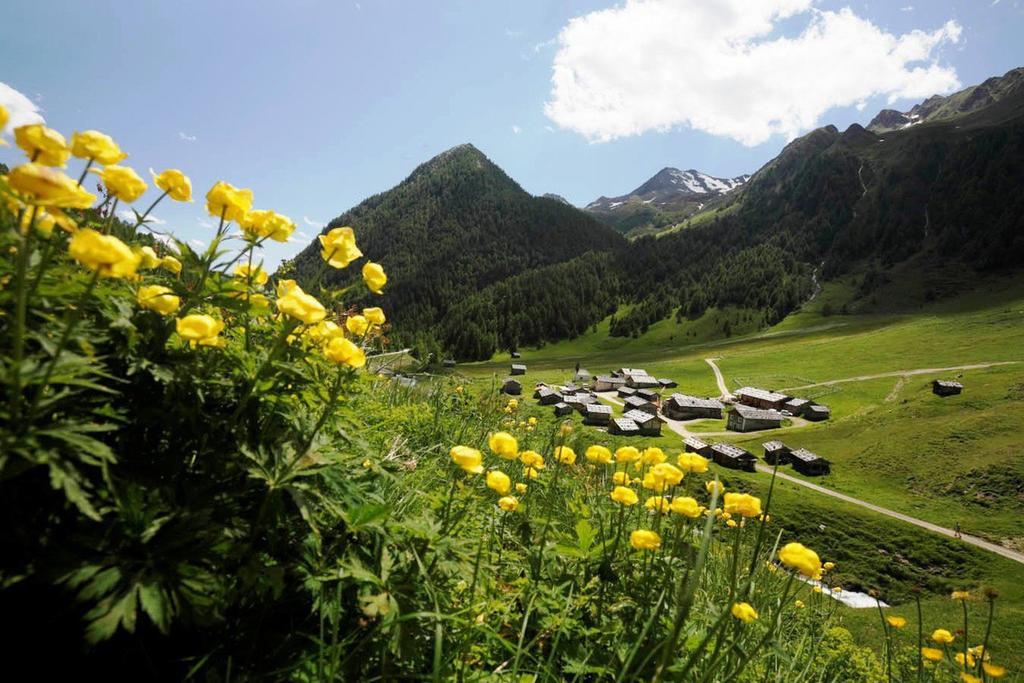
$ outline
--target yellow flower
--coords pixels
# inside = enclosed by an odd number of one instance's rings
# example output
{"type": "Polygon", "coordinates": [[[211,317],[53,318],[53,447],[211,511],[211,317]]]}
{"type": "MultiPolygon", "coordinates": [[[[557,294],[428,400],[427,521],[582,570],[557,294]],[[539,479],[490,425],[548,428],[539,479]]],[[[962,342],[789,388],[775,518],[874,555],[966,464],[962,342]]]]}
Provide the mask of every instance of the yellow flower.
{"type": "Polygon", "coordinates": [[[576,455],[573,449],[567,446],[562,445],[556,447],[554,457],[557,461],[567,465],[571,465],[575,463],[576,459],[576,455]]]}
{"type": "Polygon", "coordinates": [[[535,479],[539,476],[539,472],[537,468],[531,467],[524,467],[523,473],[525,477],[531,479],[535,479]]]}
{"type": "Polygon", "coordinates": [[[208,192],[206,196],[206,207],[209,214],[217,218],[222,218],[226,221],[236,221],[241,218],[252,208],[253,194],[250,189],[239,189],[224,181],[218,181],[208,192]]]}
{"type": "Polygon", "coordinates": [[[287,242],[290,237],[296,228],[295,223],[288,217],[274,211],[267,211],[264,219],[261,224],[260,237],[268,237],[273,240],[282,243],[287,242]]]}
{"type": "Polygon", "coordinates": [[[182,269],[182,263],[176,258],[167,254],[167,256],[162,257],[160,265],[163,268],[174,274],[179,274],[182,269]]]}
{"type": "Polygon", "coordinates": [[[799,609],[804,609],[805,605],[801,600],[797,599],[794,603],[795,607],[799,609]]]}
{"type": "Polygon", "coordinates": [[[601,445],[591,445],[585,452],[585,457],[589,462],[603,464],[610,464],[612,461],[612,454],[609,449],[601,445]]]}
{"type": "Polygon", "coordinates": [[[524,483],[518,483],[514,485],[516,491],[521,494],[525,493],[528,489],[528,485],[524,483]]]}
{"type": "Polygon", "coordinates": [[[705,487],[709,494],[713,493],[717,491],[718,495],[721,496],[725,489],[723,485],[719,481],[715,480],[710,481],[706,482],[705,487]]]}
{"type": "Polygon", "coordinates": [[[528,426],[535,426],[537,423],[537,418],[532,416],[528,418],[527,422],[528,426]]]}
{"type": "Polygon", "coordinates": [[[278,294],[277,307],[280,312],[290,316],[308,325],[318,323],[326,317],[326,310],[320,302],[310,295],[305,293],[299,286],[293,283],[284,296],[278,294]]]}
{"type": "MultiPolygon", "coordinates": [[[[77,223],[59,209],[51,206],[49,210],[38,207],[35,212],[34,226],[37,231],[47,237],[51,235],[54,227],[59,226],[67,232],[74,233],[77,229],[77,223]]],[[[21,222],[21,233],[25,233],[33,222],[32,211],[23,211],[21,222]]]]}
{"type": "Polygon", "coordinates": [[[318,238],[321,244],[321,257],[331,266],[335,268],[345,268],[353,261],[363,255],[357,246],[353,229],[349,227],[339,227],[331,230],[318,238]]]}
{"type": "Polygon", "coordinates": [[[370,324],[377,325],[383,325],[386,321],[385,315],[382,309],[378,307],[369,307],[362,310],[362,314],[370,324]]]}
{"type": "Polygon", "coordinates": [[[954,657],[955,661],[963,668],[973,668],[976,663],[974,658],[969,652],[965,658],[964,652],[957,652],[954,657]]]}
{"type": "Polygon", "coordinates": [[[515,437],[504,431],[491,434],[488,439],[488,446],[493,453],[507,460],[515,460],[518,456],[518,443],[515,437]]]}
{"type": "Polygon", "coordinates": [[[724,497],[724,507],[725,511],[731,514],[739,514],[745,517],[757,517],[762,514],[760,498],[747,494],[739,493],[726,493],[724,497]]]}
{"type": "Polygon", "coordinates": [[[967,591],[956,590],[951,593],[951,599],[956,600],[965,601],[970,599],[970,593],[967,591]]]}
{"type": "Polygon", "coordinates": [[[985,673],[992,678],[1003,678],[1006,674],[1006,670],[1004,667],[986,662],[983,662],[982,667],[985,673]]]}
{"type": "Polygon", "coordinates": [[[15,143],[24,151],[30,161],[46,166],[64,167],[70,154],[65,138],[60,133],[41,124],[32,124],[14,128],[15,143]]]}
{"type": "Polygon", "coordinates": [[[748,602],[734,603],[731,608],[731,613],[733,617],[745,623],[750,623],[757,619],[758,619],[758,613],[748,602]]]}
{"type": "Polygon", "coordinates": [[[612,500],[621,504],[629,506],[635,505],[638,501],[638,497],[635,491],[622,485],[618,486],[616,485],[610,495],[612,500]]]}
{"type": "Polygon", "coordinates": [[[951,644],[955,638],[951,632],[945,629],[935,629],[931,635],[931,640],[937,643],[944,644],[951,644]]]}
{"type": "Polygon", "coordinates": [[[260,293],[253,293],[249,295],[248,299],[250,307],[256,309],[262,309],[262,313],[269,312],[270,304],[268,297],[260,293]]]}
{"type": "Polygon", "coordinates": [[[101,169],[92,169],[93,172],[100,176],[109,194],[121,201],[131,203],[135,201],[145,193],[147,185],[130,166],[109,165],[101,169]]]}
{"type": "Polygon", "coordinates": [[[482,456],[479,450],[464,446],[456,446],[450,449],[450,456],[455,463],[465,471],[472,474],[478,474],[483,471],[482,460],[482,456]]]}
{"type": "Polygon", "coordinates": [[[178,311],[180,307],[180,298],[174,295],[171,289],[160,285],[149,285],[138,288],[137,301],[140,307],[149,310],[154,311],[162,315],[171,315],[178,311]]]}
{"type": "Polygon", "coordinates": [[[688,453],[684,452],[678,456],[677,463],[681,469],[687,472],[694,473],[702,473],[707,472],[709,460],[696,453],[688,453]]]}
{"type": "Polygon", "coordinates": [[[821,586],[814,585],[812,589],[812,592],[820,594],[823,592],[821,586]]]}
{"type": "Polygon", "coordinates": [[[960,672],[960,678],[962,683],[983,683],[982,678],[978,677],[966,672],[960,672]]]}
{"type": "Polygon", "coordinates": [[[905,627],[907,621],[904,617],[892,615],[886,617],[887,623],[892,627],[897,629],[901,629],[905,627]]]}
{"type": "Polygon", "coordinates": [[[640,453],[638,449],[632,446],[624,446],[617,449],[615,453],[615,460],[619,463],[627,463],[637,461],[640,457],[640,453]]]}
{"type": "Polygon", "coordinates": [[[984,650],[984,660],[987,661],[990,659],[990,652],[986,650],[983,645],[978,645],[968,649],[968,651],[973,657],[978,658],[982,658],[982,654],[984,650]]]}
{"type": "Polygon", "coordinates": [[[373,262],[367,262],[362,269],[362,273],[364,281],[369,289],[376,294],[382,294],[382,291],[387,281],[387,277],[381,265],[373,262]]]}
{"type": "Polygon", "coordinates": [[[147,246],[133,248],[133,252],[139,257],[138,269],[143,270],[148,270],[158,267],[161,263],[161,259],[151,247],[147,246]]]}
{"type": "Polygon", "coordinates": [[[492,470],[486,474],[486,485],[493,490],[502,495],[507,494],[511,488],[511,480],[506,474],[498,470],[492,470]]]}
{"type": "Polygon", "coordinates": [[[817,553],[797,542],[792,542],[785,545],[779,552],[779,559],[787,566],[797,570],[806,577],[820,580],[821,574],[821,563],[817,553]]]}
{"type": "Polygon", "coordinates": [[[834,562],[828,561],[823,564],[823,570],[826,571],[831,571],[835,566],[834,562]]]}
{"type": "Polygon", "coordinates": [[[24,195],[27,202],[33,205],[68,208],[89,208],[97,197],[81,188],[78,183],[62,172],[37,163],[26,163],[11,170],[7,180],[11,188],[24,195]]]}
{"type": "Polygon", "coordinates": [[[309,328],[307,333],[314,341],[325,342],[337,337],[343,337],[344,333],[341,327],[329,320],[324,320],[309,328]]]}
{"type": "Polygon", "coordinates": [[[648,447],[643,452],[641,458],[641,463],[645,465],[656,465],[666,461],[666,457],[662,449],[655,447],[648,447]]]}
{"type": "MultiPolygon", "coordinates": [[[[0,105],[0,136],[2,136],[4,129],[5,129],[9,119],[9,114],[6,108],[2,105],[0,105]]],[[[0,138],[0,146],[5,146],[8,144],[0,138]]]]}
{"type": "Polygon", "coordinates": [[[683,471],[671,464],[666,462],[662,462],[655,465],[651,470],[651,474],[665,485],[674,486],[680,484],[684,477],[683,471]]]}
{"type": "Polygon", "coordinates": [[[937,662],[943,659],[943,651],[937,648],[925,647],[921,647],[921,653],[924,658],[928,660],[937,662]]]}
{"type": "Polygon", "coordinates": [[[251,279],[251,283],[257,286],[263,286],[268,280],[269,276],[267,272],[262,269],[259,265],[251,267],[247,264],[240,264],[235,267],[234,272],[234,276],[240,280],[247,281],[251,279]]]}
{"type": "Polygon", "coordinates": [[[202,314],[191,314],[176,320],[176,331],[181,338],[189,342],[190,346],[194,348],[197,344],[207,346],[218,346],[223,344],[218,336],[224,327],[224,323],[208,315],[202,314]]]}
{"type": "Polygon", "coordinates": [[[633,548],[640,550],[656,550],[660,547],[661,539],[659,535],[654,531],[638,529],[631,532],[630,538],[630,542],[633,548]]]}
{"type": "Polygon", "coordinates": [[[627,472],[623,471],[618,471],[613,474],[613,483],[619,486],[627,486],[631,484],[633,480],[632,481],[627,472]]]}
{"type": "Polygon", "coordinates": [[[663,514],[667,514],[670,509],[670,502],[665,496],[651,496],[646,499],[645,504],[645,508],[655,510],[663,514]]]}
{"type": "Polygon", "coordinates": [[[346,319],[345,324],[347,330],[355,336],[360,337],[366,334],[369,327],[369,323],[365,317],[361,315],[351,315],[346,319]]]}
{"type": "Polygon", "coordinates": [[[334,337],[329,341],[324,349],[324,354],[327,359],[334,363],[346,365],[356,369],[364,367],[366,362],[365,352],[358,346],[349,340],[342,337],[334,337]]]}
{"type": "Polygon", "coordinates": [[[110,136],[94,130],[89,130],[81,132],[75,132],[72,137],[71,146],[71,154],[78,158],[89,159],[104,165],[114,164],[128,157],[110,136]]]}
{"type": "Polygon", "coordinates": [[[167,169],[158,174],[150,171],[155,185],[166,193],[173,200],[183,202],[188,202],[192,201],[192,187],[190,179],[179,170],[175,169],[167,169]]]}
{"type": "Polygon", "coordinates": [[[565,421],[560,427],[560,433],[563,438],[568,436],[572,432],[573,428],[571,421],[565,421]]]}
{"type": "Polygon", "coordinates": [[[703,509],[693,497],[674,497],[670,506],[671,511],[686,517],[693,518],[699,517],[703,509]]]}
{"type": "Polygon", "coordinates": [[[140,259],[125,243],[115,237],[101,234],[88,228],[77,231],[72,237],[69,244],[69,255],[86,267],[99,273],[102,277],[125,278],[134,276],[140,259]]]}
{"type": "Polygon", "coordinates": [[[737,525],[736,521],[731,519],[727,519],[726,523],[728,528],[735,528],[737,525]]]}
{"type": "Polygon", "coordinates": [[[525,466],[537,469],[544,469],[545,465],[544,460],[542,455],[532,450],[526,450],[521,453],[519,457],[521,461],[525,466]]]}
{"type": "Polygon", "coordinates": [[[512,512],[516,510],[519,504],[518,499],[512,496],[505,496],[499,499],[498,504],[501,509],[507,512],[512,512]]]}

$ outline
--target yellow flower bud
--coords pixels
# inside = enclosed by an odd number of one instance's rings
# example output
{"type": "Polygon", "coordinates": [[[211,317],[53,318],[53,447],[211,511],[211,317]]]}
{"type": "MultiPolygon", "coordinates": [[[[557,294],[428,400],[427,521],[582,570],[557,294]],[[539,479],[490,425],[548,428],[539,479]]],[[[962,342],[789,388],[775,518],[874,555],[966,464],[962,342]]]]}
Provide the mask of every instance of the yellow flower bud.
{"type": "Polygon", "coordinates": [[[779,559],[785,565],[798,571],[805,576],[816,580],[821,578],[821,563],[817,553],[797,542],[792,542],[785,545],[779,552],[779,559]]]}
{"type": "Polygon", "coordinates": [[[291,282],[291,286],[286,290],[287,293],[282,296],[279,287],[277,307],[280,312],[290,316],[308,325],[318,323],[326,317],[326,310],[320,302],[310,295],[305,293],[301,288],[292,281],[286,281],[291,282]]]}
{"type": "Polygon", "coordinates": [[[724,508],[727,513],[732,514],[738,514],[744,517],[757,517],[762,514],[760,498],[747,494],[739,493],[726,493],[724,497],[724,508]]]}
{"type": "Polygon", "coordinates": [[[176,320],[176,331],[181,338],[187,341],[193,348],[197,345],[210,346],[220,346],[224,343],[218,336],[224,327],[224,323],[208,315],[202,314],[191,314],[176,320]]]}
{"type": "Polygon", "coordinates": [[[486,485],[499,494],[504,495],[510,491],[511,487],[511,480],[507,475],[499,470],[492,470],[486,474],[486,485]]]}
{"type": "Polygon", "coordinates": [[[8,183],[12,189],[23,194],[26,202],[38,206],[88,209],[96,199],[94,195],[82,189],[77,182],[62,172],[36,163],[29,163],[18,166],[11,170],[8,176],[8,183]]]}
{"type": "Polygon", "coordinates": [[[375,294],[382,294],[382,291],[387,281],[387,277],[381,265],[373,262],[367,262],[362,269],[363,278],[368,288],[375,294]]]}
{"type": "Polygon", "coordinates": [[[250,189],[239,189],[224,181],[218,181],[208,192],[206,196],[207,203],[206,207],[209,214],[214,217],[219,218],[223,217],[224,221],[236,221],[244,216],[252,208],[253,194],[250,189]]]}
{"type": "Polygon", "coordinates": [[[385,315],[382,309],[378,307],[369,307],[362,310],[362,314],[370,324],[377,325],[383,325],[386,321],[385,315]]]}
{"type": "Polygon", "coordinates": [[[731,613],[733,617],[745,623],[750,623],[758,619],[758,612],[748,603],[742,602],[733,604],[731,608],[731,613]]]}
{"type": "Polygon", "coordinates": [[[89,159],[101,164],[114,164],[128,157],[111,137],[95,130],[89,130],[81,132],[75,132],[72,137],[70,153],[78,158],[89,159]]]}
{"type": "Polygon", "coordinates": [[[23,150],[30,161],[46,166],[64,167],[70,155],[65,138],[60,133],[41,124],[31,124],[16,128],[14,132],[16,144],[23,150]]]}
{"type": "Polygon", "coordinates": [[[640,529],[632,531],[630,537],[630,542],[633,548],[640,550],[647,550],[652,551],[660,548],[661,540],[659,535],[653,531],[640,529]]]}
{"type": "Polygon", "coordinates": [[[474,474],[478,474],[483,471],[482,460],[482,456],[479,450],[464,446],[456,446],[450,449],[450,456],[455,464],[467,472],[474,474]]]}
{"type": "Polygon", "coordinates": [[[121,201],[127,203],[132,203],[144,194],[147,189],[147,185],[132,168],[125,166],[109,165],[101,169],[92,169],[93,172],[100,176],[109,194],[121,201]]]}
{"type": "Polygon", "coordinates": [[[192,202],[192,187],[190,179],[179,170],[175,169],[167,169],[158,174],[151,172],[154,183],[158,188],[166,192],[172,200],[183,202],[192,202]]]}
{"type": "Polygon", "coordinates": [[[178,311],[180,307],[180,298],[173,294],[172,290],[166,287],[159,285],[149,285],[138,288],[137,301],[140,307],[149,310],[154,311],[162,315],[171,315],[178,311]]]}
{"type": "Polygon", "coordinates": [[[335,363],[346,365],[356,369],[364,367],[366,362],[365,352],[358,346],[349,340],[342,337],[333,337],[328,343],[324,350],[324,354],[327,359],[335,363]]]}
{"type": "Polygon", "coordinates": [[[250,268],[249,264],[239,264],[234,270],[234,274],[235,278],[245,281],[251,281],[252,285],[260,286],[264,285],[268,280],[269,276],[267,272],[263,270],[261,266],[258,265],[250,268]]]}
{"type": "Polygon", "coordinates": [[[700,516],[703,510],[702,506],[700,506],[697,500],[691,497],[677,497],[672,500],[670,507],[671,511],[677,514],[690,518],[696,518],[700,516]]]}
{"type": "Polygon", "coordinates": [[[618,485],[620,486],[615,486],[610,495],[612,500],[626,506],[630,506],[635,505],[638,501],[638,497],[635,491],[624,486],[618,485]]]}
{"type": "Polygon", "coordinates": [[[518,456],[518,443],[515,437],[506,432],[497,432],[490,435],[488,439],[488,446],[493,453],[507,460],[515,460],[518,456]]]}
{"type": "Polygon", "coordinates": [[[345,324],[347,330],[353,335],[357,337],[361,337],[366,334],[369,327],[369,323],[365,317],[361,315],[351,315],[346,319],[345,324]]]}
{"type": "Polygon", "coordinates": [[[519,504],[519,500],[512,496],[505,496],[499,499],[498,504],[501,509],[508,512],[512,512],[516,510],[519,504]]]}
{"type": "Polygon", "coordinates": [[[102,277],[125,278],[134,277],[140,258],[127,245],[115,237],[101,234],[89,228],[85,228],[76,232],[72,237],[69,244],[69,252],[70,256],[89,269],[99,272],[102,277]]]}

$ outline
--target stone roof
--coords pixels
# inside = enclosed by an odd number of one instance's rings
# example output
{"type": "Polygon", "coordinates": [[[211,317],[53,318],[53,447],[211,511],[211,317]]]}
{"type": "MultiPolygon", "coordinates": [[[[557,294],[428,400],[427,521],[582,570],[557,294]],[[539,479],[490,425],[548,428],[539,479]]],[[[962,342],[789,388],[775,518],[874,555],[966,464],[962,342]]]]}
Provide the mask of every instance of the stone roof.
{"type": "Polygon", "coordinates": [[[804,462],[811,462],[825,459],[812,452],[804,448],[800,448],[791,452],[791,456],[804,462]]]}
{"type": "Polygon", "coordinates": [[[749,452],[735,445],[724,443],[720,443],[710,446],[712,450],[731,458],[735,458],[754,457],[749,452]]]}
{"type": "Polygon", "coordinates": [[[734,392],[734,396],[748,396],[757,399],[771,402],[784,401],[790,398],[786,395],[763,389],[751,387],[743,387],[734,392]]]}
{"type": "Polygon", "coordinates": [[[724,405],[719,401],[715,399],[703,398],[677,393],[671,395],[668,401],[680,407],[708,408],[719,409],[723,409],[724,405]]]}
{"type": "Polygon", "coordinates": [[[768,442],[764,442],[762,445],[764,449],[770,451],[787,449],[784,443],[778,440],[773,440],[768,442]]]}
{"type": "Polygon", "coordinates": [[[622,417],[612,420],[618,429],[624,432],[635,431],[639,431],[639,426],[631,419],[622,417]]]}
{"type": "Polygon", "coordinates": [[[736,404],[733,409],[742,417],[746,419],[780,421],[784,418],[778,411],[772,410],[766,410],[754,408],[741,404],[736,404]]]}
{"type": "Polygon", "coordinates": [[[627,418],[639,424],[644,424],[654,420],[658,420],[657,416],[638,410],[631,410],[624,413],[623,417],[627,418]]]}

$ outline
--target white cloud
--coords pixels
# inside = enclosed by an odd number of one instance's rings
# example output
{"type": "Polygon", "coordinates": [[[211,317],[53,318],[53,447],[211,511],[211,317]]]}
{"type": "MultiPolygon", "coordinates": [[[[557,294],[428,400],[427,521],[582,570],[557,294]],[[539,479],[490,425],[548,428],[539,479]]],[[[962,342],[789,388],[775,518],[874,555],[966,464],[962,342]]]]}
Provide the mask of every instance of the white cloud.
{"type": "Polygon", "coordinates": [[[201,218],[197,218],[197,222],[200,227],[207,229],[215,229],[218,225],[207,219],[201,218]]]}
{"type": "Polygon", "coordinates": [[[938,64],[937,48],[960,40],[961,28],[954,20],[933,31],[915,30],[895,36],[849,10],[826,11],[813,8],[814,0],[722,0],[713,4],[698,0],[627,0],[625,5],[573,18],[559,35],[559,48],[553,63],[552,92],[544,111],[553,122],[598,142],[686,125],[711,134],[733,138],[750,147],[764,142],[775,133],[793,137],[815,126],[824,113],[833,107],[856,105],[874,96],[885,96],[891,102],[901,98],[919,98],[956,89],[960,84],[954,69],[938,64]],[[777,35],[785,18],[787,27],[802,23],[797,35],[777,35]]]}
{"type": "Polygon", "coordinates": [[[189,239],[189,244],[196,248],[200,249],[205,248],[206,244],[203,240],[195,239],[189,239]]]}
{"type": "Polygon", "coordinates": [[[178,135],[181,140],[188,142],[194,142],[198,139],[195,135],[191,135],[184,132],[179,131],[178,135]]]}
{"type": "Polygon", "coordinates": [[[522,131],[521,127],[515,124],[514,123],[511,127],[512,132],[517,135],[521,133],[522,131]]]}
{"type": "Polygon", "coordinates": [[[10,118],[8,124],[10,130],[20,126],[45,122],[37,105],[25,95],[7,84],[0,82],[0,104],[7,109],[10,118]]]}
{"type": "MultiPolygon", "coordinates": [[[[124,221],[133,223],[136,222],[137,218],[133,210],[130,208],[125,207],[118,210],[117,215],[124,221]]],[[[151,214],[146,217],[146,223],[153,226],[166,225],[167,221],[151,214]]]]}
{"type": "Polygon", "coordinates": [[[324,222],[304,216],[303,219],[304,223],[308,226],[320,229],[326,226],[324,222]]]}
{"type": "Polygon", "coordinates": [[[904,12],[910,12],[914,10],[915,9],[913,5],[909,5],[907,6],[901,7],[901,11],[904,12]]]}

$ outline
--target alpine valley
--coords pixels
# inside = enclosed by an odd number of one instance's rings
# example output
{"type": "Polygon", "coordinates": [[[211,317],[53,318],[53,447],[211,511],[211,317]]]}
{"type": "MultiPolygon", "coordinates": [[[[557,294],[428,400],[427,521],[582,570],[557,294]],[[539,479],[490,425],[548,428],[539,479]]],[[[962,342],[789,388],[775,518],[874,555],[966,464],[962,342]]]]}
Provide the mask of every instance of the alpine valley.
{"type": "MultiPolygon", "coordinates": [[[[850,285],[835,313],[912,310],[924,302],[962,293],[988,274],[1016,271],[1024,260],[1024,70],[1018,69],[947,97],[932,97],[906,113],[882,111],[867,128],[854,124],[842,132],[830,124],[789,142],[776,157],[750,176],[722,179],[697,171],[665,168],[627,195],[600,198],[580,210],[557,195],[531,196],[471,144],[457,146],[424,163],[398,186],[368,199],[331,221],[327,229],[350,224],[358,229],[360,244],[386,261],[395,284],[379,300],[397,322],[391,337],[420,353],[483,361],[498,352],[575,338],[606,320],[610,337],[638,337],[663,318],[697,321],[714,311],[718,317],[686,341],[699,342],[773,326],[814,297],[823,285],[841,278],[850,285]]],[[[307,284],[319,262],[319,244],[315,241],[280,269],[307,284]]],[[[336,270],[328,275],[327,286],[346,286],[359,274],[336,270]]]]}

